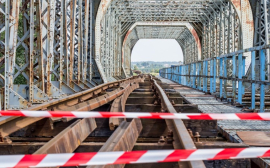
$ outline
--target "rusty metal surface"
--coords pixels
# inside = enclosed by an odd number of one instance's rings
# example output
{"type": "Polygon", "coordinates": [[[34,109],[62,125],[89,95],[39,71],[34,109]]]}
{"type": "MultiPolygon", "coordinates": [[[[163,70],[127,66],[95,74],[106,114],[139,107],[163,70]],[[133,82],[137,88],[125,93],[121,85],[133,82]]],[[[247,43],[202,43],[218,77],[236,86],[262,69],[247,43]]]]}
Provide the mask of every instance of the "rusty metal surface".
{"type": "MultiPolygon", "coordinates": [[[[140,133],[142,129],[142,124],[140,120],[141,119],[134,119],[130,122],[123,121],[115,131],[106,142],[99,151],[99,152],[118,151],[131,151],[133,148],[140,133]]],[[[104,165],[102,166],[87,166],[87,168],[122,168],[126,165],[104,165]]]]}
{"type": "MultiPolygon", "coordinates": [[[[32,154],[40,148],[46,144],[46,142],[13,142],[12,144],[8,144],[0,143],[0,155],[19,154],[32,154]]],[[[133,151],[140,150],[149,150],[168,149],[173,149],[173,148],[172,144],[156,143],[136,143],[134,146],[133,151]]],[[[91,152],[95,152],[99,151],[101,147],[106,143],[103,142],[82,142],[74,152],[76,153],[91,152]]]]}
{"type": "Polygon", "coordinates": [[[196,147],[199,149],[206,149],[221,148],[247,148],[250,147],[246,144],[242,143],[235,143],[220,141],[222,142],[216,141],[211,141],[207,142],[195,142],[196,147]]]}
{"type": "Polygon", "coordinates": [[[19,117],[9,121],[4,124],[0,125],[0,132],[2,137],[5,137],[14,132],[16,132],[16,131],[21,129],[29,125],[42,119],[43,118],[32,118],[28,117],[28,118],[19,117]]]}
{"type": "MultiPolygon", "coordinates": [[[[127,88],[125,88],[123,95],[115,99],[111,107],[110,112],[124,112],[125,110],[125,108],[126,102],[129,96],[135,89],[139,88],[139,82],[142,82],[143,80],[143,78],[139,78],[135,80],[132,80],[127,88]]],[[[115,128],[115,127],[119,126],[119,124],[125,119],[114,118],[110,118],[109,120],[109,124],[110,130],[114,130],[115,128]]]]}
{"type": "Polygon", "coordinates": [[[243,142],[244,143],[251,146],[266,147],[270,147],[270,132],[258,131],[237,131],[237,135],[240,137],[243,142]]]}
{"type": "MultiPolygon", "coordinates": [[[[76,94],[74,94],[58,100],[56,100],[29,108],[26,110],[44,110],[46,109],[50,110],[57,109],[60,107],[69,107],[68,110],[70,110],[70,105],[75,107],[73,108],[79,111],[91,109],[99,107],[121,95],[124,91],[125,90],[120,89],[119,92],[113,92],[113,94],[107,100],[107,98],[103,96],[103,99],[92,100],[91,102],[84,102],[83,101],[93,98],[93,95],[97,95],[101,93],[103,91],[109,88],[111,88],[115,86],[119,86],[123,83],[126,87],[127,86],[139,77],[134,77],[123,80],[109,83],[98,86],[92,89],[87,90],[76,94]],[[83,103],[83,105],[78,108],[74,106],[82,101],[83,103]],[[93,103],[94,104],[89,104],[89,103],[93,103]]],[[[0,124],[0,132],[2,137],[5,137],[12,133],[21,129],[29,125],[42,119],[43,118],[20,118],[12,117],[12,119],[10,118],[5,119],[1,122],[5,124],[0,124]]]]}
{"type": "Polygon", "coordinates": [[[98,94],[102,92],[102,91],[115,86],[119,86],[122,83],[129,80],[138,77],[132,77],[130,78],[114,82],[112,82],[100,85],[91,89],[86,90],[78,93],[73,94],[64,98],[59,99],[48,102],[28,108],[28,110],[36,110],[49,109],[53,109],[57,104],[59,107],[59,104],[68,105],[74,105],[80,102],[84,101],[93,97],[93,93],[96,94],[98,94]]]}
{"type": "MultiPolygon", "coordinates": [[[[175,140],[174,147],[176,149],[196,149],[196,147],[187,130],[182,120],[165,120],[169,129],[173,131],[174,136],[175,140]],[[180,144],[177,144],[177,142],[180,142],[180,144]]],[[[151,81],[153,82],[153,86],[156,90],[161,100],[162,109],[171,113],[177,113],[167,96],[166,94],[163,90],[151,76],[151,81]]],[[[205,168],[205,166],[203,162],[201,161],[191,161],[193,162],[189,162],[189,167],[196,168],[205,168]]]]}
{"type": "Polygon", "coordinates": [[[36,150],[35,154],[59,153],[72,153],[84,140],[97,126],[96,125],[95,119],[91,118],[87,118],[87,119],[78,120],[74,123],[61,132],[55,137],[43,146],[37,151],[36,150]]]}

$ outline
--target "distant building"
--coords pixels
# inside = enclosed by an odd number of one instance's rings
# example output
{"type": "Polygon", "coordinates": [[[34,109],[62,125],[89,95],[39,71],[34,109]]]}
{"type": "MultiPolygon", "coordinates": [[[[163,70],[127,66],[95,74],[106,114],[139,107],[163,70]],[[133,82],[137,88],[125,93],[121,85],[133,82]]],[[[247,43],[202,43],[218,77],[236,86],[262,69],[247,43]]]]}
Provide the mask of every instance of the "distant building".
{"type": "Polygon", "coordinates": [[[164,64],[165,69],[166,68],[171,66],[168,64],[164,64]]]}

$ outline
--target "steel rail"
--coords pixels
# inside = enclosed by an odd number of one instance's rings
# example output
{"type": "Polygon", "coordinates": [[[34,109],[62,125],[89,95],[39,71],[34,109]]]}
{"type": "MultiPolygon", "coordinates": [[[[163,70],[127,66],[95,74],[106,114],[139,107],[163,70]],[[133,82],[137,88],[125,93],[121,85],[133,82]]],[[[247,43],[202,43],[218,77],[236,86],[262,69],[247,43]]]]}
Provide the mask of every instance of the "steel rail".
{"type": "MultiPolygon", "coordinates": [[[[116,126],[117,128],[102,147],[99,151],[99,152],[120,151],[130,151],[133,149],[136,142],[141,132],[143,127],[140,119],[133,119],[129,122],[125,121],[125,119],[111,118],[109,120],[109,126],[111,130],[114,130],[116,126]]],[[[111,107],[110,112],[124,112],[125,110],[125,106],[128,96],[129,98],[130,93],[134,91],[135,89],[139,88],[139,82],[141,82],[141,80],[137,79],[138,80],[133,80],[125,90],[123,94],[119,97],[115,99],[111,107]]],[[[86,167],[88,168],[122,168],[126,165],[124,164],[120,164],[122,165],[113,165],[91,166],[86,167]]]]}
{"type": "MultiPolygon", "coordinates": [[[[196,147],[187,130],[182,120],[172,120],[168,122],[166,120],[167,125],[169,126],[170,124],[169,122],[171,122],[174,128],[177,137],[174,137],[175,140],[179,140],[180,144],[181,145],[174,144],[174,148],[176,149],[180,149],[179,147],[181,146],[182,149],[196,149],[196,147]]],[[[166,94],[159,84],[157,83],[155,79],[152,78],[152,76],[150,77],[154,88],[158,94],[159,98],[160,98],[161,102],[162,109],[167,111],[168,112],[173,113],[177,113],[177,112],[171,103],[166,94]]],[[[193,161],[189,162],[189,167],[192,168],[205,168],[203,161],[193,161]]]]}
{"type": "MultiPolygon", "coordinates": [[[[124,112],[125,110],[125,106],[127,99],[131,93],[132,92],[136,89],[139,88],[139,82],[143,82],[144,80],[144,78],[143,78],[139,80],[141,81],[136,80],[138,81],[135,82],[130,84],[130,88],[129,86],[122,95],[114,100],[111,107],[110,112],[124,112]]],[[[109,120],[109,124],[110,130],[114,130],[115,128],[115,127],[119,126],[124,119],[114,118],[110,118],[109,120]]]]}
{"type": "MultiPolygon", "coordinates": [[[[43,110],[48,109],[53,111],[53,110],[57,108],[64,107],[73,106],[79,103],[82,103],[87,100],[93,98],[97,95],[109,88],[112,88],[116,86],[120,87],[120,85],[126,82],[131,83],[136,79],[140,80],[140,76],[136,77],[133,77],[126,79],[114,82],[106,83],[91,89],[62,98],[58,100],[54,100],[49,102],[34,106],[27,109],[25,109],[30,111],[39,110],[43,110]]],[[[5,117],[1,122],[0,129],[0,133],[1,139],[2,139],[7,136],[14,132],[15,132],[21,129],[42,119],[41,117],[37,118],[5,117]]],[[[97,101],[95,107],[99,107],[103,105],[105,101],[102,99],[100,100],[95,100],[97,101]]],[[[116,94],[117,96],[113,95],[115,99],[116,98],[125,92],[121,88],[120,90],[121,94],[116,94]]]]}

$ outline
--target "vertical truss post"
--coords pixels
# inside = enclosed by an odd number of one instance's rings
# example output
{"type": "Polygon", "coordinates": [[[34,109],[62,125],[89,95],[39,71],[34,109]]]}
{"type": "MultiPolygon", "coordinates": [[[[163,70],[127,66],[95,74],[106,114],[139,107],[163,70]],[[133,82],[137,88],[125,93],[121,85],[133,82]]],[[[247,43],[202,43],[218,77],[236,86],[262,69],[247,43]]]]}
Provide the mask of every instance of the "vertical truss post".
{"type": "Polygon", "coordinates": [[[220,66],[219,69],[220,76],[219,74],[220,79],[219,77],[220,81],[219,79],[220,83],[220,89],[219,87],[220,94],[220,98],[224,97],[223,96],[223,79],[220,77],[223,77],[223,58],[220,58],[219,63],[220,66]]]}
{"type": "Polygon", "coordinates": [[[9,61],[10,48],[9,47],[9,35],[10,31],[9,27],[10,17],[10,7],[11,5],[9,0],[6,0],[5,9],[5,91],[4,102],[5,102],[4,106],[4,110],[7,110],[9,107],[9,86],[13,85],[10,82],[10,77],[11,77],[9,61]]]}
{"type": "Polygon", "coordinates": [[[54,43],[54,37],[55,19],[55,14],[56,0],[50,0],[47,7],[47,14],[48,12],[47,19],[47,56],[47,67],[46,65],[47,71],[47,91],[48,95],[52,95],[51,89],[52,85],[53,84],[51,84],[53,67],[52,67],[54,63],[54,53],[53,49],[54,43]]]}
{"type": "MultiPolygon", "coordinates": [[[[91,18],[89,19],[89,4],[90,4],[89,0],[84,0],[84,18],[85,16],[84,21],[84,31],[83,29],[84,34],[83,35],[84,39],[83,44],[84,42],[83,47],[83,55],[84,53],[83,58],[84,58],[83,61],[82,65],[83,67],[82,66],[83,72],[83,77],[82,75],[83,81],[84,82],[86,83],[87,79],[87,74],[91,73],[87,71],[88,61],[88,47],[91,47],[87,45],[89,44],[88,43],[89,37],[88,39],[89,31],[89,21],[91,22],[91,18]]],[[[91,38],[90,40],[92,40],[91,38]]]]}
{"type": "Polygon", "coordinates": [[[74,65],[75,45],[75,30],[76,14],[76,8],[77,0],[71,0],[70,3],[70,49],[69,66],[69,79],[68,83],[73,89],[73,73],[74,65]]]}
{"type": "Polygon", "coordinates": [[[42,31],[42,12],[41,5],[43,4],[39,1],[37,1],[36,4],[36,13],[37,27],[36,25],[37,33],[37,50],[36,54],[39,56],[38,59],[38,70],[39,80],[38,78],[39,84],[41,91],[45,93],[45,81],[44,68],[44,64],[43,55],[44,55],[43,51],[43,47],[42,36],[43,38],[42,31]]]}
{"type": "MultiPolygon", "coordinates": [[[[79,84],[83,75],[83,71],[82,70],[84,66],[83,64],[84,60],[83,55],[84,57],[83,46],[83,28],[82,11],[83,7],[82,6],[82,0],[78,0],[78,16],[77,29],[78,33],[77,46],[78,50],[77,57],[77,63],[75,61],[75,64],[77,64],[77,70],[77,74],[75,74],[77,79],[76,80],[77,84],[79,84]]],[[[77,15],[75,15],[75,16],[77,20],[77,15]]],[[[76,8],[75,10],[77,10],[76,8]]],[[[75,55],[75,52],[74,53],[75,55]]]]}
{"type": "Polygon", "coordinates": [[[93,68],[92,64],[93,65],[93,48],[95,42],[94,37],[94,28],[93,30],[94,21],[95,21],[93,13],[94,13],[94,0],[90,0],[89,11],[89,15],[88,13],[90,22],[89,25],[89,43],[88,41],[89,45],[88,46],[89,50],[87,54],[88,60],[87,73],[89,74],[88,79],[89,82],[91,82],[92,78],[93,71],[92,67],[93,68]]]}
{"type": "Polygon", "coordinates": [[[238,103],[242,104],[242,77],[243,67],[242,67],[243,65],[242,60],[243,56],[242,52],[241,54],[238,54],[238,80],[239,78],[238,85],[238,103]]]}
{"type": "MultiPolygon", "coordinates": [[[[255,63],[256,55],[256,51],[252,51],[251,58],[251,78],[253,82],[255,79],[255,73],[256,75],[255,71],[255,67],[256,61],[255,63]]],[[[252,82],[252,91],[251,100],[252,98],[251,105],[251,109],[255,110],[255,90],[256,92],[255,84],[256,83],[252,82]]]]}
{"type": "Polygon", "coordinates": [[[10,96],[9,98],[10,91],[13,87],[13,75],[15,71],[15,66],[17,38],[19,21],[19,9],[20,1],[13,0],[11,5],[10,0],[6,0],[5,9],[5,99],[4,111],[5,109],[6,111],[9,107],[10,96]],[[10,10],[11,6],[13,8],[10,10]]]}
{"type": "Polygon", "coordinates": [[[34,65],[35,61],[34,56],[35,56],[34,51],[34,33],[35,35],[34,27],[35,23],[34,22],[34,0],[31,0],[30,3],[30,57],[29,61],[30,67],[29,72],[30,70],[29,77],[30,75],[29,80],[29,100],[32,104],[34,100],[33,90],[34,92],[34,65]]]}
{"type": "MultiPolygon", "coordinates": [[[[265,51],[266,50],[262,49],[260,51],[260,81],[265,81],[265,74],[266,76],[265,69],[265,51]]],[[[262,83],[261,82],[260,89],[260,112],[264,112],[265,108],[265,85],[262,83]]]]}
{"type": "MultiPolygon", "coordinates": [[[[62,88],[63,76],[67,77],[67,75],[68,74],[64,73],[64,62],[67,66],[67,61],[65,61],[65,59],[67,56],[67,39],[66,32],[67,34],[66,25],[66,0],[61,0],[61,13],[60,18],[61,16],[60,31],[60,58],[59,63],[60,65],[59,70],[60,68],[59,81],[60,85],[59,87],[60,91],[62,88]]],[[[65,79],[66,81],[68,80],[66,79],[65,79]]]]}

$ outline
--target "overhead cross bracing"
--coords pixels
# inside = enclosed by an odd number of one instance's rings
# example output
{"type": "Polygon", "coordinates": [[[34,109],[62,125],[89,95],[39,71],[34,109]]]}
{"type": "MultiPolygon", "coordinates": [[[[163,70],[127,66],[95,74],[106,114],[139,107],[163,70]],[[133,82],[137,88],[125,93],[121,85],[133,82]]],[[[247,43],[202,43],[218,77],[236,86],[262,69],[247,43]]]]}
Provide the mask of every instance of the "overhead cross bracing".
{"type": "Polygon", "coordinates": [[[139,39],[175,39],[181,47],[184,53],[189,53],[189,57],[185,58],[186,63],[194,61],[197,61],[201,59],[201,44],[199,40],[199,36],[191,25],[187,23],[177,22],[161,22],[163,23],[155,22],[136,22],[130,29],[126,35],[124,39],[122,53],[124,56],[124,60],[125,70],[128,71],[132,68],[130,67],[131,51],[132,49],[139,39]]]}
{"type": "Polygon", "coordinates": [[[200,22],[200,17],[202,17],[209,12],[214,9],[218,8],[224,1],[218,0],[205,1],[197,0],[156,0],[152,1],[144,0],[128,0],[130,1],[122,0],[118,1],[112,1],[109,8],[112,8],[115,12],[120,21],[125,22],[149,21],[177,21],[196,22],[200,22]]]}
{"type": "MultiPolygon", "coordinates": [[[[121,33],[121,41],[125,35],[126,38],[133,26],[140,22],[147,24],[147,22],[159,22],[159,24],[170,22],[176,22],[189,23],[193,29],[189,29],[193,35],[197,34],[198,37],[194,36],[202,45],[201,51],[199,51],[198,58],[192,58],[192,56],[185,56],[185,61],[186,63],[201,59],[214,57],[218,55],[225,54],[245,48],[252,47],[253,41],[253,33],[254,31],[252,9],[248,0],[230,1],[223,0],[211,1],[186,1],[182,0],[162,1],[137,1],[133,0],[129,1],[124,1],[111,0],[107,1],[101,1],[102,6],[100,6],[97,16],[96,27],[96,62],[99,62],[98,67],[101,73],[102,78],[106,80],[107,77],[114,76],[119,73],[121,68],[126,76],[130,73],[130,55],[133,45],[124,49],[127,55],[124,54],[122,49],[122,59],[127,59],[122,67],[114,64],[117,67],[107,67],[113,60],[109,58],[121,59],[112,52],[110,51],[116,51],[119,55],[120,48],[115,48],[109,44],[111,42],[104,40],[110,38],[110,33],[115,37],[121,33]],[[114,32],[117,29],[111,29],[117,27],[121,24],[121,30],[114,32]]],[[[197,51],[192,50],[192,54],[197,51]]],[[[113,37],[111,41],[115,41],[113,37]]],[[[135,43],[134,39],[131,43],[135,43]]],[[[115,40],[119,40],[117,37],[115,40]]]]}

